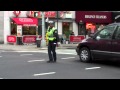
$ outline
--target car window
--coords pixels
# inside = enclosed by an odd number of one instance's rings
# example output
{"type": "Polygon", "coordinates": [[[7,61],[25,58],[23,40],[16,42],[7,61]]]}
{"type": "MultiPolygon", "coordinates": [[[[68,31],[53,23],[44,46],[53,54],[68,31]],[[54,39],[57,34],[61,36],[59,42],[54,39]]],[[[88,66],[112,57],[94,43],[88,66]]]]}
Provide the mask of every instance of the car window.
{"type": "Polygon", "coordinates": [[[118,27],[118,28],[115,35],[115,39],[120,39],[120,27],[118,27]]]}
{"type": "Polygon", "coordinates": [[[111,39],[112,37],[113,31],[114,33],[115,26],[110,26],[108,27],[109,26],[106,27],[100,31],[96,37],[96,39],[111,39]]]}

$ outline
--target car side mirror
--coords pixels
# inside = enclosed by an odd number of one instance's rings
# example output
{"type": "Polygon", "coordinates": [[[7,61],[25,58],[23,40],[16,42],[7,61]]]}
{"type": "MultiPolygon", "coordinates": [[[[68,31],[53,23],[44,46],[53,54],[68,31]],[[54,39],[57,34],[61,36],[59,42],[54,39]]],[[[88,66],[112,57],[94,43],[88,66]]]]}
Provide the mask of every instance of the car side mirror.
{"type": "Polygon", "coordinates": [[[101,39],[98,35],[96,38],[96,40],[100,40],[101,39]]]}
{"type": "Polygon", "coordinates": [[[94,34],[91,34],[90,37],[93,38],[94,36],[94,34]]]}

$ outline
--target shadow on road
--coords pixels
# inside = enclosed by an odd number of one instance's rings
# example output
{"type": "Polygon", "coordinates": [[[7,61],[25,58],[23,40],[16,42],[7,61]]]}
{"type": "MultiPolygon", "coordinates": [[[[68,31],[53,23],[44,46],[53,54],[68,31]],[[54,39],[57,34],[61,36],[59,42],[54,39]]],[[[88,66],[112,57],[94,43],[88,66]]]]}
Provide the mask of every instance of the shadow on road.
{"type": "Polygon", "coordinates": [[[99,60],[101,59],[92,61],[92,63],[105,65],[109,66],[120,67],[120,58],[119,60],[117,59],[108,60],[104,59],[103,61],[103,59],[99,60]]]}
{"type": "Polygon", "coordinates": [[[74,62],[78,63],[91,64],[103,65],[108,66],[116,67],[120,67],[120,58],[119,60],[117,59],[108,60],[104,59],[98,59],[96,60],[91,61],[93,62],[88,63],[82,62],[79,60],[74,60],[74,62]]]}

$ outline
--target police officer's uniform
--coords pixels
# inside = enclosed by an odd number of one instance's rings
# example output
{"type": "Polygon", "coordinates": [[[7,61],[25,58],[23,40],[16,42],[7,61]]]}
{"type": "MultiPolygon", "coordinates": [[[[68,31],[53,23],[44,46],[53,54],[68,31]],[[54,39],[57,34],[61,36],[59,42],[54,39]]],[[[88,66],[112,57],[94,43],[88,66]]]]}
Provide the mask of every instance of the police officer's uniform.
{"type": "Polygon", "coordinates": [[[49,27],[47,31],[48,37],[48,51],[49,61],[46,62],[56,62],[57,59],[56,54],[56,50],[55,52],[56,48],[57,42],[59,42],[59,37],[57,31],[58,30],[53,27],[51,28],[49,27]]]}

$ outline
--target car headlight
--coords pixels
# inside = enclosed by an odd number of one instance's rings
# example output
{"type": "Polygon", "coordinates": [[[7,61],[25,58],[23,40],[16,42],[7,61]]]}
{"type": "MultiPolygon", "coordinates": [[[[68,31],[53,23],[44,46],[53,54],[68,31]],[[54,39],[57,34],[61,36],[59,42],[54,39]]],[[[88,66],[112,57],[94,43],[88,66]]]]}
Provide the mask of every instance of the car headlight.
{"type": "Polygon", "coordinates": [[[80,44],[79,42],[77,45],[77,49],[80,45],[80,44]]]}
{"type": "Polygon", "coordinates": [[[86,40],[88,39],[83,39],[81,42],[81,43],[86,42],[88,42],[86,40]]]}

